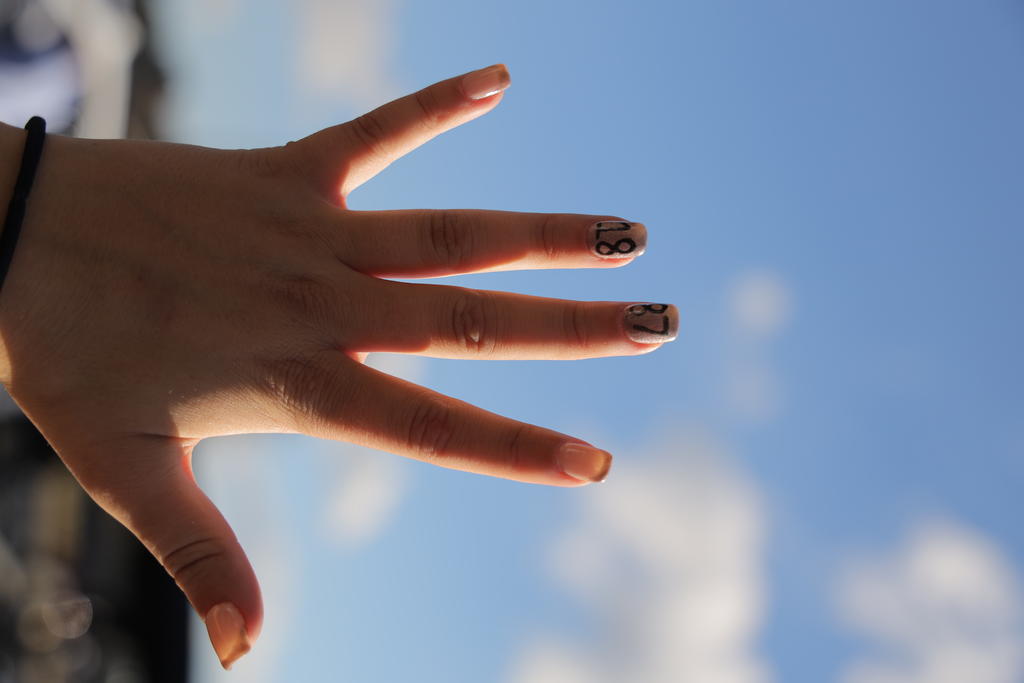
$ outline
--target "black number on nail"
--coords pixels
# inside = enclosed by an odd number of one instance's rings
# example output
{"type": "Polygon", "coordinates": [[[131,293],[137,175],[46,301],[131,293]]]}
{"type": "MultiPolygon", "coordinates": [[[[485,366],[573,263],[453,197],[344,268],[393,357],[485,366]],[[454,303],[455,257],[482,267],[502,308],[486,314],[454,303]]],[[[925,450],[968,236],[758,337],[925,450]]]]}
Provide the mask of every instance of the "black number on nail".
{"type": "Polygon", "coordinates": [[[649,314],[663,315],[662,321],[663,325],[662,330],[657,330],[643,325],[633,324],[633,329],[642,331],[657,335],[667,335],[669,332],[669,320],[667,315],[664,315],[669,308],[669,304],[637,304],[629,308],[629,312],[632,316],[639,317],[649,314]]]}
{"type": "Polygon", "coordinates": [[[595,246],[595,250],[602,255],[610,255],[615,253],[624,254],[628,254],[635,250],[636,246],[635,242],[629,238],[623,238],[612,244],[605,241],[598,241],[595,246]]]}
{"type": "Polygon", "coordinates": [[[652,334],[663,335],[667,335],[669,330],[669,321],[667,317],[662,317],[663,324],[663,328],[660,330],[655,330],[648,327],[642,325],[638,325],[634,324],[633,327],[634,329],[644,331],[652,334]]]}
{"type": "Polygon", "coordinates": [[[599,238],[602,232],[615,231],[625,231],[631,229],[631,224],[625,223],[614,223],[600,222],[596,224],[595,234],[599,238]],[[603,226],[610,225],[608,224],[620,226],[618,227],[613,227],[609,228],[603,226]]]}
{"type": "Polygon", "coordinates": [[[663,314],[667,311],[669,304],[638,304],[630,307],[630,314],[637,316],[643,315],[647,313],[663,314]]]}

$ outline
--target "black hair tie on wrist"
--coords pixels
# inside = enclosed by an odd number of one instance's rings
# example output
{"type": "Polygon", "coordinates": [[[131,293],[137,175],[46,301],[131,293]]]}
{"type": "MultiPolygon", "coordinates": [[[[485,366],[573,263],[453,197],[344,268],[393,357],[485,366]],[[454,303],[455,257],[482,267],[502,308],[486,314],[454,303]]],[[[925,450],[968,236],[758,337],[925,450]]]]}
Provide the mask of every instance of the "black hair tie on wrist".
{"type": "Polygon", "coordinates": [[[27,135],[21,164],[0,237],[0,289],[8,272],[26,212],[27,202],[43,150],[46,130],[46,123],[43,118],[36,116],[30,119],[25,127],[27,135]]]}

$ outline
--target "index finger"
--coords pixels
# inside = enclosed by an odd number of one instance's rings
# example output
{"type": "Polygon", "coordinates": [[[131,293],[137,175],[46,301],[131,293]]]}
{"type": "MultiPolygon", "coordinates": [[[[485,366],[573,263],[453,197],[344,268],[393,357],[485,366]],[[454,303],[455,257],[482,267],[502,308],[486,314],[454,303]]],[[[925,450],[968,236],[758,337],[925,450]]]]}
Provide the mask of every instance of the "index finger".
{"type": "Polygon", "coordinates": [[[339,258],[352,268],[377,277],[433,277],[485,271],[551,268],[590,268],[622,266],[644,253],[647,245],[647,230],[643,223],[625,221],[617,217],[576,214],[550,214],[476,210],[395,210],[391,211],[337,211],[338,229],[329,233],[339,258]]]}

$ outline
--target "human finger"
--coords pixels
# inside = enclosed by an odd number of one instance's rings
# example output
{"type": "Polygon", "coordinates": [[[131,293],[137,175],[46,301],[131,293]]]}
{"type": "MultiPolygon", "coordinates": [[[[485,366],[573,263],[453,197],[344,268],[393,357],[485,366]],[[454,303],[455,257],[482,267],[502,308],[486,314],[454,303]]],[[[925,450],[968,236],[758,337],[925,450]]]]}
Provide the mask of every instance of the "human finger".
{"type": "Polygon", "coordinates": [[[301,140],[293,146],[302,159],[300,166],[313,183],[333,200],[346,197],[351,191],[377,174],[397,159],[442,133],[478,117],[494,108],[501,99],[500,93],[510,85],[510,77],[504,65],[499,64],[439,82],[417,92],[393,101],[346,123],[328,128],[301,140]]]}
{"type": "Polygon", "coordinates": [[[511,293],[439,285],[378,281],[375,285],[373,308],[359,313],[359,324],[352,328],[345,346],[352,351],[382,351],[403,352],[443,358],[473,358],[511,360],[564,360],[647,353],[676,338],[679,325],[679,310],[671,304],[597,301],[586,302],[538,297],[511,293]]]}
{"type": "Polygon", "coordinates": [[[613,456],[582,441],[554,431],[507,418],[356,363],[340,352],[331,352],[298,363],[285,384],[290,398],[282,403],[296,431],[320,438],[348,441],[449,468],[520,481],[559,486],[577,486],[605,479],[613,456]]]}
{"type": "Polygon", "coordinates": [[[394,211],[347,211],[342,214],[344,226],[336,232],[343,260],[355,270],[381,277],[429,277],[482,271],[547,268],[596,268],[621,266],[645,252],[648,232],[642,223],[630,222],[616,217],[576,214],[553,214],[474,210],[398,210],[394,211]]]}
{"type": "Polygon", "coordinates": [[[262,600],[257,579],[245,554],[227,521],[197,485],[191,470],[191,446],[169,437],[149,435],[129,438],[97,448],[91,453],[72,453],[65,459],[93,498],[133,533],[160,562],[185,594],[207,627],[211,642],[224,668],[230,668],[233,662],[248,652],[261,631],[263,616],[262,600]]]}

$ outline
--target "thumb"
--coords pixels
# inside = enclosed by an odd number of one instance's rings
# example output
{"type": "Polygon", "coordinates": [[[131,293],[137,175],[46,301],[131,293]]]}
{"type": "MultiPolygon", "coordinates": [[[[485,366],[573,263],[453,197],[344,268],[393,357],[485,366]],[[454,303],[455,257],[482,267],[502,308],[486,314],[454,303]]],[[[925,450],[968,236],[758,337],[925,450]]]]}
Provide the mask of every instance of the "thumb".
{"type": "Polygon", "coordinates": [[[194,443],[151,435],[134,437],[113,445],[85,460],[76,457],[76,463],[90,462],[101,463],[98,468],[84,467],[85,472],[74,472],[85,488],[100,505],[129,529],[153,554],[176,582],[205,623],[216,654],[225,668],[249,651],[262,626],[262,601],[256,576],[234,533],[220,512],[198,486],[192,473],[191,458],[194,443]]]}
{"type": "Polygon", "coordinates": [[[507,69],[502,63],[442,81],[381,106],[347,123],[327,128],[285,148],[286,152],[298,152],[303,175],[331,201],[346,197],[353,190],[377,174],[394,161],[442,133],[487,113],[501,101],[500,94],[512,83],[507,69]]]}

